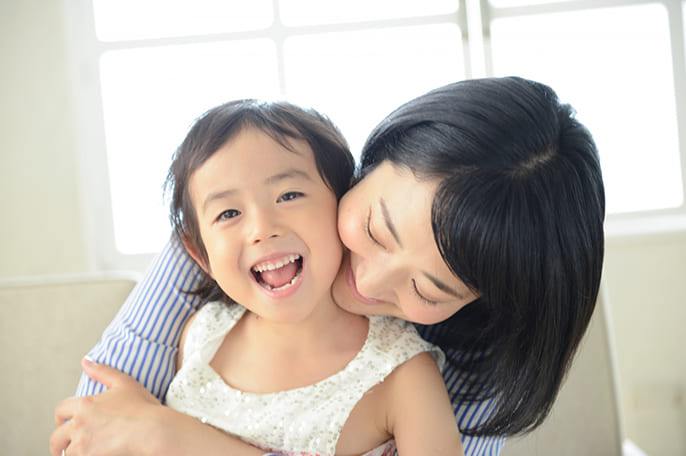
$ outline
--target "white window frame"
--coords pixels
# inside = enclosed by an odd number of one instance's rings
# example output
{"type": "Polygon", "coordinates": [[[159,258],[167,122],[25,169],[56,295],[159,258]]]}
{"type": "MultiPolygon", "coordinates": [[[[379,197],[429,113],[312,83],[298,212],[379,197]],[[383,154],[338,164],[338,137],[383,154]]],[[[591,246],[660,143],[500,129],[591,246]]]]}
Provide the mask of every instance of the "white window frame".
{"type": "MultiPolygon", "coordinates": [[[[86,235],[85,246],[93,270],[131,269],[142,270],[149,264],[153,254],[128,255],[120,253],[115,246],[106,151],[102,99],[100,89],[99,58],[105,52],[118,49],[265,37],[272,39],[276,43],[281,89],[286,92],[283,62],[283,44],[287,37],[314,33],[377,29],[452,21],[461,27],[465,74],[467,78],[489,76],[494,72],[489,40],[490,22],[495,19],[543,13],[569,12],[599,8],[656,3],[665,5],[669,16],[674,88],[676,101],[683,193],[686,197],[686,59],[683,5],[682,0],[571,0],[528,6],[495,8],[489,5],[487,0],[460,0],[457,14],[395,19],[326,25],[286,27],[277,21],[267,29],[256,31],[117,42],[101,42],[96,39],[92,2],[88,0],[65,0],[65,25],[68,41],[68,54],[72,71],[70,79],[74,106],[78,153],[81,172],[82,221],[86,235]]],[[[606,226],[608,239],[623,239],[686,231],[686,208],[683,202],[679,208],[608,215],[606,226]]],[[[278,18],[278,0],[274,0],[275,14],[278,18]]]]}

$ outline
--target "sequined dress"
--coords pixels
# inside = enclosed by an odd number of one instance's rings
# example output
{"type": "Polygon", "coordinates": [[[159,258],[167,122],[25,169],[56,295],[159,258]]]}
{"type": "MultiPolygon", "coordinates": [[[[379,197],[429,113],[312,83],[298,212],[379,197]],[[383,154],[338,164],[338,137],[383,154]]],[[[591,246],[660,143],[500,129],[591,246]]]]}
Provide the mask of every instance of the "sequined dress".
{"type": "MultiPolygon", "coordinates": [[[[429,351],[442,369],[444,356],[440,349],[422,339],[411,324],[395,318],[371,316],[367,338],[361,350],[342,370],[314,384],[286,391],[273,393],[252,393],[239,391],[229,386],[209,364],[222,343],[225,336],[240,319],[246,310],[242,306],[213,302],[202,307],[187,332],[183,365],[171,383],[166,398],[168,406],[206,422],[264,450],[290,455],[333,455],[343,426],[352,410],[367,390],[380,382],[398,366],[421,352],[429,351]]],[[[392,455],[395,447],[392,440],[364,454],[368,456],[392,455]]]]}

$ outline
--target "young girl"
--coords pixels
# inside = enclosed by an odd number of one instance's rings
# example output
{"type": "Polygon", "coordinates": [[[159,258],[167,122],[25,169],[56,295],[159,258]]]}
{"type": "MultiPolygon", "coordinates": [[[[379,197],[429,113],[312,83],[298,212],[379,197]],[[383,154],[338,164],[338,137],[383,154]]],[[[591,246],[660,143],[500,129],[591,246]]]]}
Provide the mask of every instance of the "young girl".
{"type": "Polygon", "coordinates": [[[348,312],[334,302],[330,290],[341,264],[342,248],[337,229],[337,204],[352,178],[353,160],[342,137],[330,122],[314,112],[302,110],[287,103],[260,103],[243,99],[210,110],[198,120],[175,155],[167,182],[172,194],[171,217],[176,234],[205,273],[207,281],[196,291],[207,302],[192,318],[183,331],[175,376],[167,394],[167,405],[221,429],[267,451],[293,455],[325,455],[392,454],[396,446],[402,455],[462,455],[460,437],[440,369],[444,354],[420,337],[410,323],[389,317],[365,317],[348,312]]]}

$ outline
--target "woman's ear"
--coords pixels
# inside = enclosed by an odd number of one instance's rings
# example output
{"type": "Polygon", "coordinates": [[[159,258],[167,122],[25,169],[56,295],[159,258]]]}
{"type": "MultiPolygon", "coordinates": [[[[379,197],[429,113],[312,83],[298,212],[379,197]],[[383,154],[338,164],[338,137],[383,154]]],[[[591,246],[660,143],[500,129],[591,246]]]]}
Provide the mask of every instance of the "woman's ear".
{"type": "Polygon", "coordinates": [[[194,247],[187,233],[184,233],[182,237],[182,241],[185,248],[188,253],[191,257],[201,268],[207,274],[211,277],[212,275],[208,263],[203,260],[194,247]]]}

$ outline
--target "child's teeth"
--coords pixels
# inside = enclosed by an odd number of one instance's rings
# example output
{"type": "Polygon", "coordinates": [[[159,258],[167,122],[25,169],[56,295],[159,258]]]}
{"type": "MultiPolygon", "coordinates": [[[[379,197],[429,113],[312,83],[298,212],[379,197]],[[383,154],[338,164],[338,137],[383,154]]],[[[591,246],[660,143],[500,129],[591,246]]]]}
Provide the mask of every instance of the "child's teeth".
{"type": "Polygon", "coordinates": [[[295,261],[301,257],[296,254],[292,254],[282,260],[272,263],[264,264],[253,267],[256,272],[270,271],[283,267],[285,265],[295,261]]]}
{"type": "Polygon", "coordinates": [[[300,271],[298,271],[294,277],[290,282],[283,285],[281,287],[275,288],[270,285],[266,283],[264,283],[261,285],[270,290],[282,290],[289,287],[293,285],[300,275],[300,271]]]}

